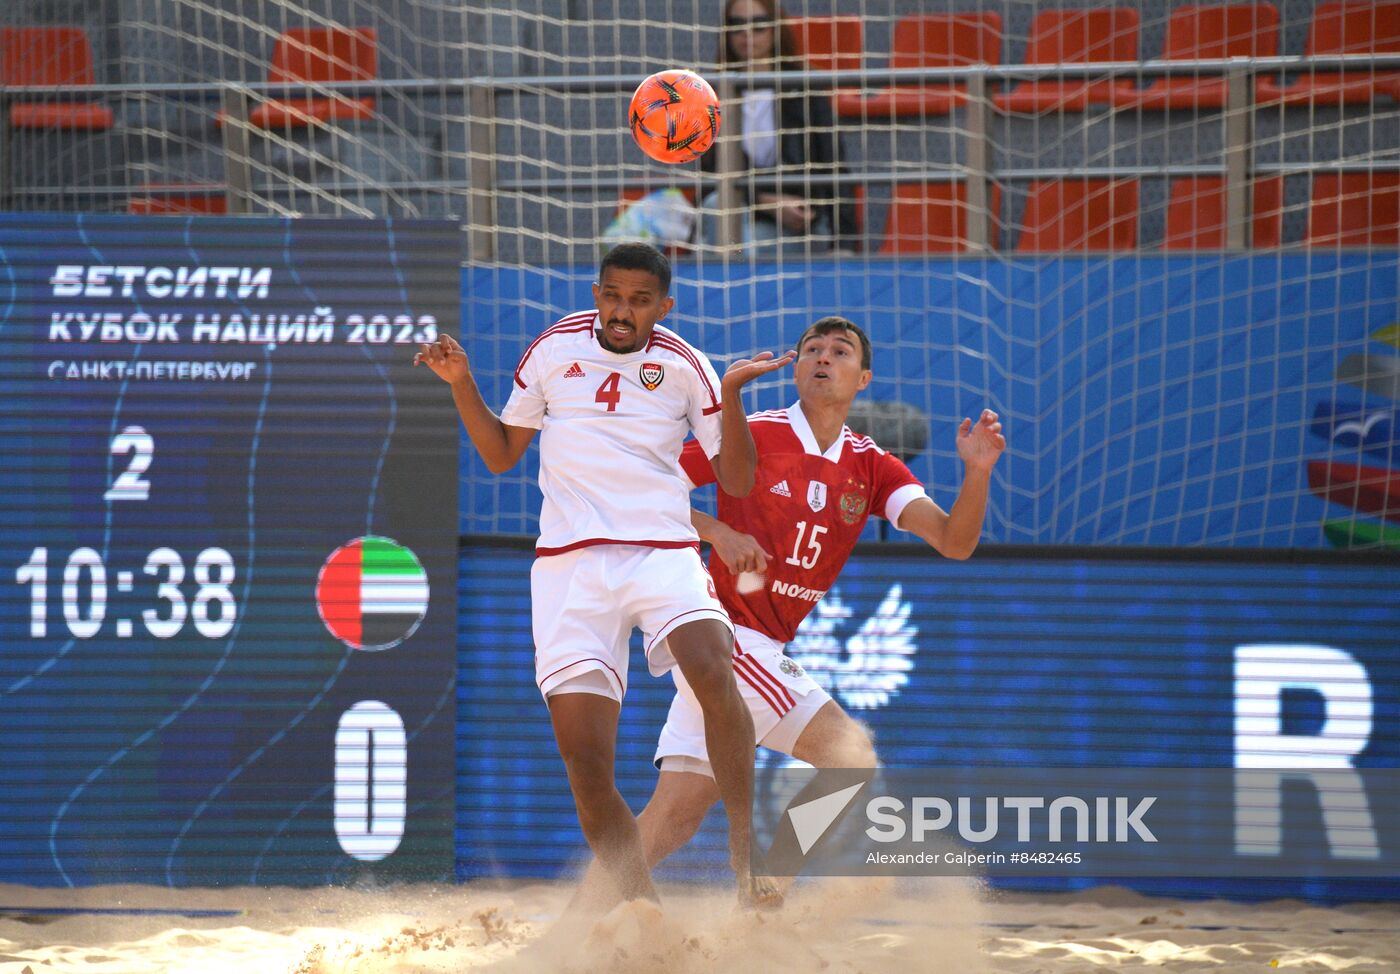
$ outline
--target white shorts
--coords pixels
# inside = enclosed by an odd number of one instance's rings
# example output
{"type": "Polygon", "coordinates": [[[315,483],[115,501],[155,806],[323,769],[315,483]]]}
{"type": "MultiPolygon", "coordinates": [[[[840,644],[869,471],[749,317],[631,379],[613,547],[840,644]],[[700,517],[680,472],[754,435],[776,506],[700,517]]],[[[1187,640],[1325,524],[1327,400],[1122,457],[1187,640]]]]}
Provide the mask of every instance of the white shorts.
{"type": "Polygon", "coordinates": [[[562,554],[536,558],[531,571],[532,612],[537,686],[546,697],[561,684],[595,669],[607,675],[613,697],[620,703],[626,691],[629,641],[632,628],[640,628],[651,674],[659,677],[676,664],[664,638],[675,628],[702,619],[716,619],[732,630],[732,624],[716,596],[712,581],[696,548],[663,548],[610,544],[582,548],[562,554]]]}
{"type": "MultiPolygon", "coordinates": [[[[830,697],[797,663],[784,654],[785,645],[744,626],[735,627],[736,649],[734,663],[738,687],[752,716],[757,744],[791,755],[799,736],[830,697]]],[[[671,671],[677,689],[657,746],[654,763],[663,770],[679,770],[710,775],[701,707],[679,669],[671,671]]]]}

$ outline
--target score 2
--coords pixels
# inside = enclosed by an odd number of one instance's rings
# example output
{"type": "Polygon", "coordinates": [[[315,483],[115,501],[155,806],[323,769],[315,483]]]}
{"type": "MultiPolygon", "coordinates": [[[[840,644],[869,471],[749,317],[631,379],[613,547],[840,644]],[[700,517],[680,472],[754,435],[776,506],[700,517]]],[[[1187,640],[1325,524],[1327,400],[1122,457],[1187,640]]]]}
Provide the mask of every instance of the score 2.
{"type": "Polygon", "coordinates": [[[128,452],[132,455],[127,467],[116,479],[102,497],[106,501],[144,501],[149,499],[151,483],[142,477],[152,464],[154,453],[154,440],[144,428],[139,426],[127,426],[111,440],[110,453],[116,457],[124,457],[128,452]]]}

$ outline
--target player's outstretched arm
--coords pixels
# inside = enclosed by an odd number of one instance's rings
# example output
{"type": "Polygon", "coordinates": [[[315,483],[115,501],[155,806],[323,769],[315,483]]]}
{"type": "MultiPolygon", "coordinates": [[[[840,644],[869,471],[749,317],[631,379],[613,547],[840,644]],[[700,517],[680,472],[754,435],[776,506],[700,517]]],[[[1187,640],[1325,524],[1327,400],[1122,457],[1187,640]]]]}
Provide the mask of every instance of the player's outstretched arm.
{"type": "Polygon", "coordinates": [[[534,429],[506,425],[489,408],[482,397],[470,370],[468,358],[461,345],[448,335],[441,335],[435,343],[422,345],[414,360],[414,365],[425,364],[437,375],[450,385],[454,401],[464,426],[473,444],[492,473],[499,474],[511,469],[524,453],[535,433],[534,429]]]}
{"type": "Polygon", "coordinates": [[[734,529],[706,513],[692,509],[691,521],[701,539],[712,546],[715,553],[730,571],[736,575],[745,572],[765,573],[770,555],[765,551],[754,537],[734,529]]]}
{"type": "Polygon", "coordinates": [[[951,511],[945,512],[929,498],[920,498],[909,504],[900,515],[899,527],[920,537],[946,557],[961,560],[970,556],[978,544],[985,515],[991,471],[1006,445],[997,413],[985,408],[975,427],[970,419],[964,419],[958,430],[957,450],[965,465],[964,481],[951,511]]]}
{"type": "Polygon", "coordinates": [[[720,450],[712,462],[719,487],[732,496],[746,497],[754,485],[756,462],[756,452],[740,395],[743,386],[762,375],[775,371],[790,364],[796,357],[795,351],[790,351],[777,358],[770,352],[762,352],[749,359],[741,359],[730,365],[721,381],[722,407],[722,429],[720,450]]]}

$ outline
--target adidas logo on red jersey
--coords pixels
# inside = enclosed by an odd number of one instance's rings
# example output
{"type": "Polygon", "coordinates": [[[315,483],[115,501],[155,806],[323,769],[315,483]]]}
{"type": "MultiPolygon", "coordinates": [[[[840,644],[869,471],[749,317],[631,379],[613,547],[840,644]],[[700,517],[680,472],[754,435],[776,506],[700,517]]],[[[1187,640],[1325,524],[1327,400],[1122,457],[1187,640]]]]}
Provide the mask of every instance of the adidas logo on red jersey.
{"type": "Polygon", "coordinates": [[[574,362],[564,374],[563,377],[565,378],[586,377],[586,374],[576,361],[574,362]]]}
{"type": "Polygon", "coordinates": [[[770,492],[779,496],[791,498],[791,491],[785,479],[770,487],[770,492]]]}

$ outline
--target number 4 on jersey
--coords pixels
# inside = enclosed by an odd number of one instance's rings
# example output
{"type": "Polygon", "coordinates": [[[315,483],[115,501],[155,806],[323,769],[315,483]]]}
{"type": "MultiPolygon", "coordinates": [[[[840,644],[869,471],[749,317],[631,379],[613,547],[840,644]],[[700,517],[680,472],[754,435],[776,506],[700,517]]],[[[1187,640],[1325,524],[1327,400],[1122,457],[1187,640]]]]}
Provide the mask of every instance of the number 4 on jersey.
{"type": "Polygon", "coordinates": [[[612,372],[599,387],[595,396],[595,401],[606,404],[608,413],[616,410],[621,398],[620,383],[621,374],[617,372],[612,372]]]}

